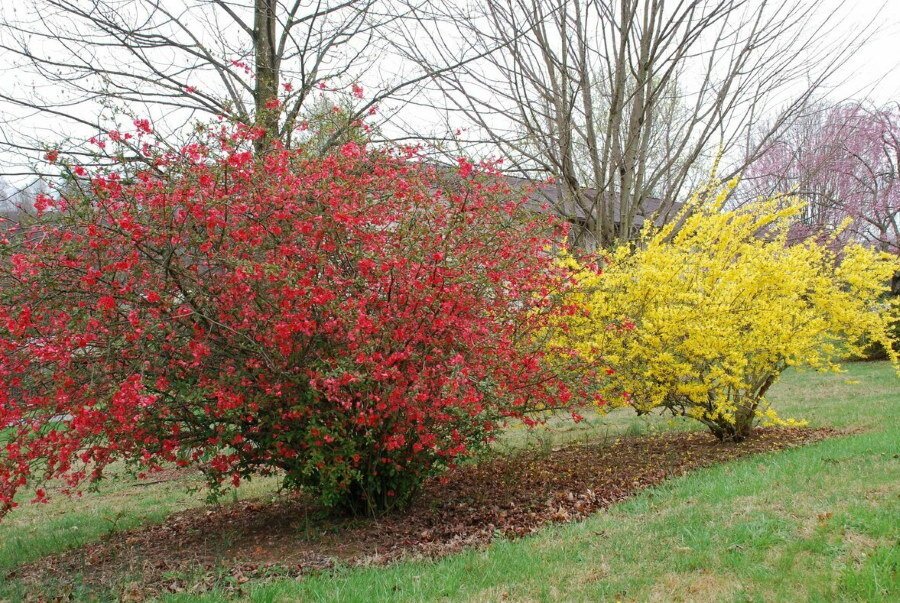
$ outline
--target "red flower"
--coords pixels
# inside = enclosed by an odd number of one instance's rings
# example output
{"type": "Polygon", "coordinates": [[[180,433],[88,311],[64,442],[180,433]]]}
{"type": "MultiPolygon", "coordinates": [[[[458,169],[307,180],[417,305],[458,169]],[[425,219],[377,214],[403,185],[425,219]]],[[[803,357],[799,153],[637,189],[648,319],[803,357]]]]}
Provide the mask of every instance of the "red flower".
{"type": "MultiPolygon", "coordinates": [[[[423,478],[470,455],[509,417],[525,420],[537,408],[567,408],[575,390],[545,360],[541,340],[560,310],[548,293],[569,286],[566,272],[549,265],[544,251],[562,232],[551,218],[524,211],[521,198],[489,166],[475,183],[473,163],[459,160],[459,179],[451,185],[412,148],[394,152],[353,140],[324,157],[275,146],[266,156],[253,153],[257,128],[224,126],[175,151],[152,146],[149,121],[134,121],[159,169],[130,174],[131,166],[97,167],[76,186],[62,188],[57,198],[39,198],[40,207],[89,207],[97,211],[60,211],[36,223],[14,252],[0,245],[0,289],[0,392],[23,392],[0,400],[0,426],[18,426],[0,451],[0,515],[7,511],[21,487],[42,485],[32,466],[50,467],[46,477],[64,479],[74,488],[101,475],[109,464],[127,459],[148,474],[164,463],[196,466],[212,484],[237,484],[255,471],[284,470],[291,482],[333,503],[359,492],[372,492],[380,505],[389,490],[393,504],[407,501],[423,478]],[[67,429],[51,429],[63,415],[67,429]]],[[[87,176],[85,167],[74,166],[73,174],[87,176]]]]}
{"type": "Polygon", "coordinates": [[[358,157],[362,154],[363,150],[361,146],[355,142],[351,141],[346,143],[342,145],[340,151],[343,156],[349,158],[353,158],[358,157]]]}
{"type": "Polygon", "coordinates": [[[140,133],[145,134],[152,134],[152,127],[148,119],[135,119],[133,122],[134,125],[140,133]]]}
{"type": "Polygon", "coordinates": [[[34,207],[38,214],[42,214],[49,208],[53,205],[53,199],[45,194],[38,194],[35,198],[34,207]]]}
{"type": "Polygon", "coordinates": [[[474,165],[465,158],[458,158],[458,173],[461,178],[467,178],[473,173],[474,169],[474,165]]]}
{"type": "Polygon", "coordinates": [[[108,312],[114,310],[116,307],[116,303],[115,299],[111,296],[103,296],[98,299],[97,307],[104,312],[108,312]]]}

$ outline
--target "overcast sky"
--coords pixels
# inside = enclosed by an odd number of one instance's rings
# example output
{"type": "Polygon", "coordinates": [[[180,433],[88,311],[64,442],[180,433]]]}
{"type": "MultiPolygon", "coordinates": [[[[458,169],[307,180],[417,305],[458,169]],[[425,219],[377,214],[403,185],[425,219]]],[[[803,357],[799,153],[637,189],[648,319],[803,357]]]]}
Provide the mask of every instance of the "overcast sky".
{"type": "Polygon", "coordinates": [[[842,78],[832,95],[835,99],[850,98],[871,95],[872,100],[878,104],[900,101],[900,0],[822,0],[823,7],[832,10],[846,11],[850,18],[842,21],[846,33],[860,32],[866,24],[874,20],[877,30],[875,34],[853,58],[843,71],[842,78]]]}
{"type": "MultiPolygon", "coordinates": [[[[830,101],[839,101],[853,98],[857,99],[867,97],[877,105],[900,101],[900,0],[818,0],[822,13],[834,12],[838,24],[829,36],[833,35],[835,40],[864,36],[868,38],[860,49],[840,72],[825,95],[830,101]]],[[[6,134],[12,129],[19,129],[23,124],[33,125],[32,131],[47,132],[58,136],[61,132],[59,125],[52,120],[23,110],[12,110],[7,106],[0,105],[0,126],[6,134]]],[[[430,126],[438,128],[443,126],[434,115],[425,115],[420,108],[414,111],[413,121],[421,121],[421,131],[426,132],[430,126]]],[[[17,87],[24,90],[27,79],[15,78],[0,66],[0,88],[17,87]]],[[[0,0],[0,12],[12,11],[18,5],[12,0],[0,0]]],[[[10,64],[0,53],[0,64],[10,64]]]]}

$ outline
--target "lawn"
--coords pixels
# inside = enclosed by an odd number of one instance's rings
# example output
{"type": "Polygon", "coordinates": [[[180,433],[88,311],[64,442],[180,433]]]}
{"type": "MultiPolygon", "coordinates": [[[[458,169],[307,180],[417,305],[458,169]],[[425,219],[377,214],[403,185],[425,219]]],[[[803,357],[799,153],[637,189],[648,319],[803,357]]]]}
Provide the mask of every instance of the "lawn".
{"type": "MultiPolygon", "coordinates": [[[[257,601],[320,600],[617,600],[900,600],[897,571],[900,506],[900,391],[894,371],[886,363],[855,363],[842,374],[789,372],[770,395],[782,415],[808,418],[811,424],[855,429],[859,432],[798,449],[763,455],[699,471],[648,490],[585,521],[556,526],[519,541],[498,540],[485,550],[469,551],[436,561],[408,561],[385,567],[342,569],[301,580],[276,580],[242,585],[242,596],[257,601]]],[[[4,571],[41,556],[95,540],[105,533],[163,520],[171,512],[205,503],[196,478],[189,476],[146,486],[126,479],[113,480],[78,501],[58,500],[47,506],[22,506],[0,523],[0,568],[4,571]]],[[[622,412],[576,424],[559,419],[536,431],[510,430],[492,454],[506,454],[523,447],[546,446],[661,430],[693,428],[688,422],[663,418],[637,419],[622,412]]],[[[271,497],[276,484],[262,480],[241,489],[239,497],[271,497]]],[[[14,578],[0,585],[0,596],[14,600],[25,594],[14,578]]],[[[224,591],[211,591],[200,600],[222,600],[224,591]]],[[[195,600],[197,596],[181,595],[176,600],[195,600]]]]}

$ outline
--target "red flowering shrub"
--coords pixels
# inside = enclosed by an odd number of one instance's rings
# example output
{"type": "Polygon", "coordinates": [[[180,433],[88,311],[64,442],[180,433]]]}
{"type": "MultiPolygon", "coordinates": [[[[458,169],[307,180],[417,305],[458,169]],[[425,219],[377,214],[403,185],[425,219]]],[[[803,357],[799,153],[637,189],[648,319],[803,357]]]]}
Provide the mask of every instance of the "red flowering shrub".
{"type": "Polygon", "coordinates": [[[370,512],[407,503],[423,479],[471,453],[488,440],[500,420],[568,402],[573,393],[556,372],[550,373],[541,350],[564,276],[548,263],[545,250],[561,234],[521,207],[522,202],[501,179],[476,171],[465,161],[452,173],[415,162],[414,153],[378,151],[351,141],[330,156],[315,157],[298,150],[275,149],[263,159],[255,158],[242,137],[223,136],[157,156],[154,168],[129,172],[124,166],[75,178],[56,197],[40,199],[41,216],[23,232],[5,232],[0,267],[0,512],[9,511],[20,488],[58,478],[74,489],[101,477],[108,464],[121,460],[138,472],[154,471],[167,463],[197,466],[217,488],[263,473],[282,472],[287,485],[314,492],[324,503],[370,512]]]}

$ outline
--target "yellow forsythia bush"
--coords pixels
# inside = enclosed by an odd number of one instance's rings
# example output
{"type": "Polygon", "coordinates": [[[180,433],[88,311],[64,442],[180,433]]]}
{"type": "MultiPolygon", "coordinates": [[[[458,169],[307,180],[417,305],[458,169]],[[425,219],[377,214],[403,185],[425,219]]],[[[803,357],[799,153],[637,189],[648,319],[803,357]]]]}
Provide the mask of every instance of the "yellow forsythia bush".
{"type": "Polygon", "coordinates": [[[803,365],[817,369],[837,369],[836,360],[858,351],[868,342],[876,341],[893,351],[889,327],[899,308],[884,297],[898,259],[858,246],[845,247],[838,255],[816,241],[787,246],[787,234],[801,207],[799,200],[780,198],[757,202],[735,211],[722,211],[725,201],[736,182],[713,184],[696,194],[680,217],[662,228],[649,227],[635,246],[619,248],[603,261],[600,269],[584,266],[568,255],[562,259],[572,270],[578,286],[571,302],[583,310],[568,319],[567,334],[553,342],[561,349],[575,349],[582,357],[608,365],[608,378],[598,386],[608,406],[633,406],[640,414],[659,408],[702,421],[721,440],[741,441],[757,423],[785,424],[766,403],[765,394],[787,366],[803,365]]]}

